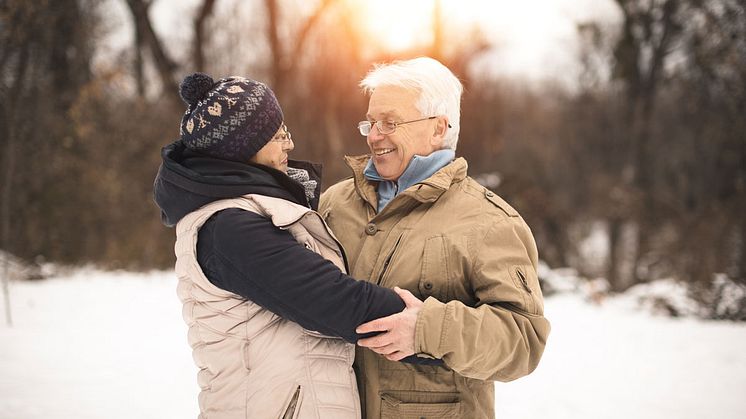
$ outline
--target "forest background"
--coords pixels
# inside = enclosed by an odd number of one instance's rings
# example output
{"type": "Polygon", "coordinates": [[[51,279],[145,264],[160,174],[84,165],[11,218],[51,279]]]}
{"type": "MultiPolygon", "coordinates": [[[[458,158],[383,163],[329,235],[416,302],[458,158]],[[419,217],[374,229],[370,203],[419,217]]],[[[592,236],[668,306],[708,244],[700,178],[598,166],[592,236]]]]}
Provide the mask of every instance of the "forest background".
{"type": "MultiPolygon", "coordinates": [[[[465,85],[458,155],[468,159],[470,173],[517,208],[534,231],[542,260],[550,267],[570,267],[589,280],[601,279],[613,291],[623,291],[636,284],[669,277],[688,285],[694,297],[711,308],[722,298],[715,277],[746,285],[746,4],[741,0],[608,0],[617,17],[612,24],[590,18],[575,24],[578,46],[570,52],[576,70],[559,79],[521,79],[491,70],[509,64],[493,58],[502,46],[478,27],[454,21],[442,0],[397,3],[418,3],[429,24],[411,44],[392,48],[360,24],[362,18],[384,22],[402,11],[381,7],[361,16],[361,0],[282,1],[196,0],[173,11],[180,24],[171,34],[156,30],[153,0],[7,0],[0,2],[0,249],[25,264],[94,265],[108,269],[147,270],[173,267],[174,231],[163,226],[152,198],[152,183],[160,161],[159,148],[178,138],[178,121],[185,108],[177,93],[179,80],[195,70],[217,75],[239,74],[267,82],[277,94],[296,143],[294,158],[324,163],[326,187],[349,175],[341,156],[366,153],[365,141],[354,128],[364,116],[368,101],[356,85],[374,63],[427,55],[439,59],[459,76],[465,85]],[[112,31],[130,31],[125,44],[110,41],[112,31]]],[[[7,291],[10,261],[7,257],[1,274],[7,291]]],[[[745,303],[728,318],[746,320],[745,303]]]]}

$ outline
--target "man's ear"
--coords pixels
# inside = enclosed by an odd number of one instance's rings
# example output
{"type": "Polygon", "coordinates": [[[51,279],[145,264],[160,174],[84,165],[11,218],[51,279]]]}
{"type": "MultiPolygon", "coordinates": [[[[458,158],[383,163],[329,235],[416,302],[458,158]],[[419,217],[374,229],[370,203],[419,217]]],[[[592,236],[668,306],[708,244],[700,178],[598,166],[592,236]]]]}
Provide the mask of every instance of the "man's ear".
{"type": "Polygon", "coordinates": [[[438,147],[442,147],[444,142],[444,138],[446,133],[450,126],[448,122],[447,116],[439,116],[436,118],[436,122],[431,140],[431,144],[438,147]]]}

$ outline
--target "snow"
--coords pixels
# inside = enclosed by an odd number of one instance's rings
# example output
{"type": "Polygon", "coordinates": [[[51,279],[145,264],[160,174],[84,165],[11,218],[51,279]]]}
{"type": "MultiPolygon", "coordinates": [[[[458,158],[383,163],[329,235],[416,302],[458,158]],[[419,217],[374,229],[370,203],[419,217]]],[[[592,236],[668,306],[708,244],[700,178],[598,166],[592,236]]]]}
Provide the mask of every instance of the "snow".
{"type": "Polygon", "coordinates": [[[14,325],[0,327],[0,419],[65,418],[95,419],[136,418],[148,419],[193,418],[197,416],[197,397],[196,371],[186,339],[186,326],[181,318],[181,305],[175,294],[176,282],[173,273],[131,274],[126,273],[104,273],[86,270],[75,273],[70,277],[34,282],[16,282],[10,286],[14,325]]]}
{"type": "Polygon", "coordinates": [[[496,404],[499,418],[602,418],[607,419],[724,418],[741,419],[746,417],[746,402],[742,399],[746,388],[746,324],[667,318],[629,310],[627,301],[606,300],[602,306],[596,306],[573,294],[561,294],[547,299],[545,309],[553,328],[541,364],[533,374],[511,383],[496,385],[496,404]]]}
{"type": "MultiPolygon", "coordinates": [[[[0,322],[0,419],[113,418],[193,418],[197,416],[196,371],[186,339],[186,327],[181,318],[181,305],[175,294],[176,282],[173,272],[155,272],[146,274],[101,272],[88,269],[41,281],[10,283],[14,324],[11,328],[0,322]]],[[[553,328],[543,360],[534,374],[513,382],[496,384],[497,418],[535,419],[698,418],[741,419],[746,417],[746,404],[742,397],[746,390],[746,323],[658,317],[636,307],[629,297],[606,298],[598,305],[585,298],[582,293],[569,289],[546,299],[545,309],[553,328]]]]}

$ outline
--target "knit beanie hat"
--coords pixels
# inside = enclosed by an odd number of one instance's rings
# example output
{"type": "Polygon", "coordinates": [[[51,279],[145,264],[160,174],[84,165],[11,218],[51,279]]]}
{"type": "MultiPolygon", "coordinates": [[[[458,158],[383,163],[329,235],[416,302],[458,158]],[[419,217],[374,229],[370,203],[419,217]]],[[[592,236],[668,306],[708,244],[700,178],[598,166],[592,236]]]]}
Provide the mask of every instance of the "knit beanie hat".
{"type": "Polygon", "coordinates": [[[215,158],[242,162],[246,162],[270,141],[283,123],[283,113],[275,96],[271,89],[261,82],[237,76],[226,77],[215,82],[209,75],[202,73],[195,73],[182,80],[180,87],[180,96],[189,105],[181,121],[180,130],[181,139],[187,148],[215,158]]]}

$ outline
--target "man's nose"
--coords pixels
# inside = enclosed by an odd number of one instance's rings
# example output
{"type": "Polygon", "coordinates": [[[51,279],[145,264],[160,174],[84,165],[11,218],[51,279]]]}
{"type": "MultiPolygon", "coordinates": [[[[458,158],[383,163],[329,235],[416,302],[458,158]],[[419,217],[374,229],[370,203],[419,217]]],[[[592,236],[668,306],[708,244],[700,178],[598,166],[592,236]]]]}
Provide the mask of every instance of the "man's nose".
{"type": "Polygon", "coordinates": [[[368,135],[368,141],[371,142],[379,141],[384,138],[384,135],[380,133],[377,124],[373,124],[368,135]]]}

